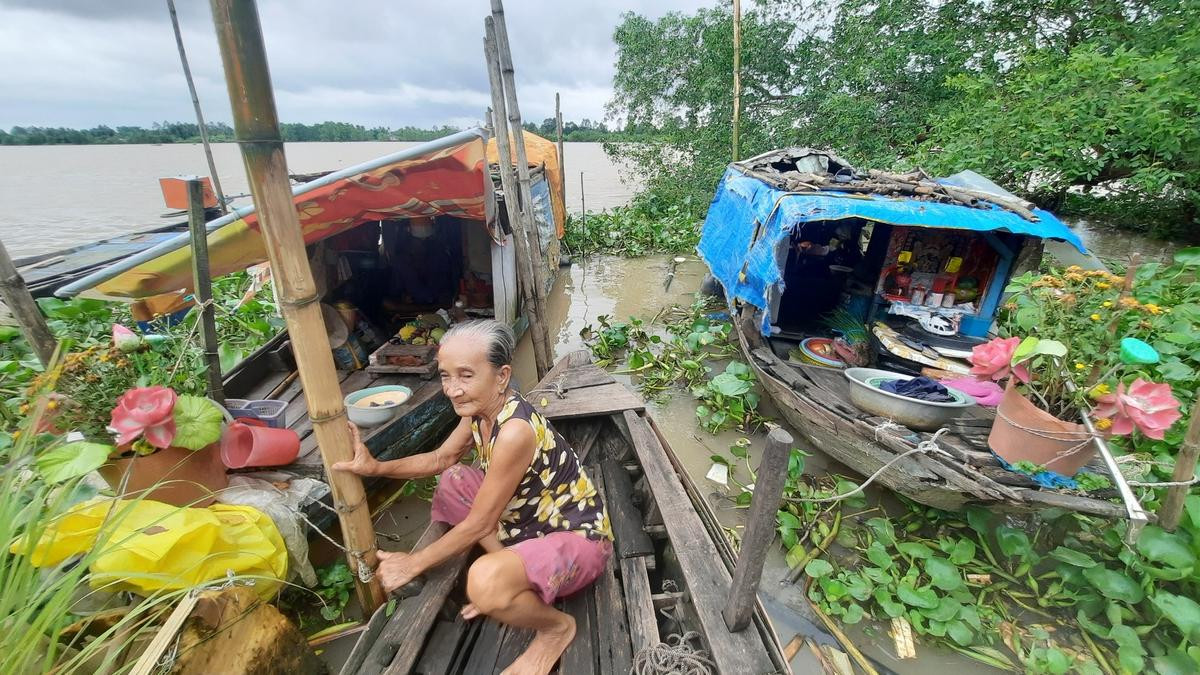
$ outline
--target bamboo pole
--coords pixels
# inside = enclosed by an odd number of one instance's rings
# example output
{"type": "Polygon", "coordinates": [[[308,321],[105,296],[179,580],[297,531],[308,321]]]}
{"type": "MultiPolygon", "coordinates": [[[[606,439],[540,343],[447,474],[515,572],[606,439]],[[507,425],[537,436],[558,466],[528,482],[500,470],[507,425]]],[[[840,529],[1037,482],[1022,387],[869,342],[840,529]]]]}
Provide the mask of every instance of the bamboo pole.
{"type": "Polygon", "coordinates": [[[732,633],[744,630],[750,623],[756,603],[758,586],[769,548],[774,538],[776,513],[782,499],[790,452],[793,442],[791,435],[780,427],[769,433],[758,471],[749,512],[729,593],[722,614],[726,626],[732,633]]]}
{"type": "Polygon", "coordinates": [[[559,168],[559,183],[560,197],[563,205],[564,219],[566,216],[565,187],[565,159],[563,129],[563,120],[560,103],[560,94],[556,91],[555,98],[556,107],[555,114],[559,168]]]}
{"type": "Polygon", "coordinates": [[[740,0],[732,0],[733,10],[733,106],[732,129],[732,160],[737,162],[740,158],[740,148],[741,76],[740,72],[741,62],[741,19],[740,0]]]}
{"type": "Polygon", "coordinates": [[[0,294],[16,320],[22,334],[43,366],[48,366],[57,347],[57,342],[47,325],[44,317],[15,266],[4,244],[0,240],[0,294]]]}
{"type": "Polygon", "coordinates": [[[222,214],[227,213],[226,201],[222,189],[208,139],[206,124],[199,101],[187,58],[175,7],[174,0],[166,0],[184,75],[188,86],[198,123],[199,133],[206,158],[214,190],[217,196],[219,208],[222,214]]]}
{"type": "Polygon", "coordinates": [[[356,574],[357,594],[365,615],[371,614],[383,601],[383,593],[371,569],[377,564],[375,537],[362,481],[352,473],[329,469],[334,462],[352,460],[353,450],[339,383],[320,308],[318,291],[307,259],[298,216],[293,202],[258,13],[253,0],[212,0],[212,9],[232,107],[234,123],[284,317],[290,335],[311,420],[338,515],[351,571],[356,574]]]}
{"type": "MultiPolygon", "coordinates": [[[[1183,443],[1176,458],[1172,482],[1184,482],[1194,480],[1196,476],[1195,471],[1197,462],[1200,457],[1200,395],[1191,411],[1191,416],[1183,443]]],[[[1159,510],[1159,523],[1165,530],[1174,531],[1179,523],[1191,485],[1176,485],[1168,488],[1166,496],[1159,510]]]]}
{"type": "Polygon", "coordinates": [[[209,398],[223,405],[225,401],[217,340],[215,320],[215,309],[211,303],[212,293],[207,242],[207,235],[203,194],[203,184],[197,177],[187,180],[189,230],[192,240],[192,265],[194,284],[194,296],[200,309],[200,334],[205,356],[209,398]]]}
{"type": "MultiPolygon", "coordinates": [[[[533,263],[533,277],[536,284],[534,296],[539,323],[529,326],[531,330],[542,333],[542,339],[547,347],[547,373],[553,361],[548,330],[545,322],[548,317],[545,300],[547,289],[546,271],[547,261],[543,251],[540,232],[533,215],[533,203],[531,191],[531,179],[515,82],[515,74],[506,26],[502,0],[491,0],[495,48],[499,61],[508,119],[508,127],[512,132],[522,208],[525,215],[533,263]]],[[[546,374],[539,368],[539,379],[546,374]]]]}
{"type": "MultiPolygon", "coordinates": [[[[488,115],[497,141],[498,153],[498,161],[501,177],[501,184],[505,197],[505,207],[513,234],[513,241],[516,248],[516,256],[518,287],[522,301],[521,306],[531,327],[537,322],[534,298],[534,284],[531,265],[533,264],[519,206],[511,196],[517,192],[515,172],[510,162],[505,159],[509,156],[508,136],[503,120],[503,115],[489,108],[488,115]]],[[[534,347],[535,368],[540,371],[546,357],[545,344],[540,341],[540,332],[530,330],[534,347]]],[[[493,102],[503,107],[503,97],[499,95],[498,90],[493,90],[493,102]]],[[[489,75],[493,72],[498,82],[498,67],[489,68],[489,75]]],[[[485,38],[485,55],[488,46],[485,38]]],[[[489,62],[493,67],[495,62],[489,62]]]]}
{"type": "Polygon", "coordinates": [[[543,273],[544,260],[537,235],[537,226],[532,216],[532,199],[528,186],[529,172],[523,149],[523,135],[518,114],[515,124],[508,107],[512,101],[505,94],[504,78],[494,17],[488,15],[485,19],[485,52],[493,101],[493,125],[497,141],[498,157],[509,218],[517,247],[517,255],[528,262],[529,291],[525,298],[538,378],[543,378],[553,365],[549,336],[544,323],[547,316],[544,303],[545,281],[543,273]],[[514,163],[511,145],[520,144],[514,163]],[[513,176],[513,163],[517,164],[516,177],[513,176]],[[505,175],[510,178],[505,185],[505,175]]]}

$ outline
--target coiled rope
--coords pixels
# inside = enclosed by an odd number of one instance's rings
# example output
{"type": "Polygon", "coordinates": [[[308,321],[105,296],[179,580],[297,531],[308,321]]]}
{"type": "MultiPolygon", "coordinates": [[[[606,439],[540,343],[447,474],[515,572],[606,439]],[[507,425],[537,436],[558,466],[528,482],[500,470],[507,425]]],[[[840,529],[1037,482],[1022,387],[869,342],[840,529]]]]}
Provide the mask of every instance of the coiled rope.
{"type": "Polygon", "coordinates": [[[667,637],[666,641],[640,650],[636,654],[630,671],[632,675],[713,675],[716,671],[716,666],[704,650],[693,647],[691,641],[700,642],[701,635],[691,630],[682,634],[672,634],[667,637]]]}

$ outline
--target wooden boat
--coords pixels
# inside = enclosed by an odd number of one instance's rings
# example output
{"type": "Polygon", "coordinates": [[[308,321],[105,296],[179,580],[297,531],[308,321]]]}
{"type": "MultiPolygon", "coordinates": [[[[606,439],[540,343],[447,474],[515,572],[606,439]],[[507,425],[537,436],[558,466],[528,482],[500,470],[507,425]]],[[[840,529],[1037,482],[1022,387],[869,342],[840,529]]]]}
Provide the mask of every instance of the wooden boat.
{"type": "MultiPolygon", "coordinates": [[[[488,293],[464,311],[475,317],[494,317],[510,324],[519,338],[528,324],[519,307],[516,278],[517,260],[506,209],[495,207],[503,202],[494,147],[484,129],[471,129],[335,172],[322,174],[293,189],[295,205],[314,214],[304,220],[309,256],[329,242],[353,276],[339,284],[330,281],[323,300],[350,299],[379,326],[393,325],[395,316],[410,318],[439,309],[438,305],[409,304],[397,309],[383,303],[379,285],[387,283],[386,269],[398,266],[387,257],[403,246],[404,219],[433,214],[443,216],[443,230],[455,230],[446,246],[462,259],[439,274],[454,281],[489,278],[488,293]]],[[[58,275],[45,288],[65,297],[77,295],[111,299],[174,298],[180,287],[191,287],[186,226],[121,243],[123,248],[102,241],[73,255],[47,257],[45,262],[69,266],[96,258],[111,262],[106,268],[87,265],[58,275]]],[[[363,433],[363,440],[378,458],[389,459],[430,449],[456,419],[433,374],[433,363],[419,372],[383,372],[374,367],[338,370],[342,394],[380,385],[406,385],[414,393],[389,422],[363,433]]],[[[285,400],[285,421],[301,438],[300,454],[294,463],[271,469],[279,475],[327,481],[287,333],[283,332],[224,375],[226,398],[285,400]]],[[[564,219],[555,146],[527,131],[535,219],[543,235],[543,254],[536,259],[551,285],[557,269],[561,225],[564,219]]],[[[215,276],[265,261],[260,235],[246,223],[257,216],[252,207],[243,207],[208,223],[212,271],[215,276]]],[[[324,530],[336,523],[331,494],[305,507],[305,516],[313,526],[324,530]]],[[[368,491],[386,481],[367,480],[368,491]]]]}
{"type": "Polygon", "coordinates": [[[731,304],[735,333],[765,392],[783,417],[815,447],[863,476],[875,476],[881,485],[924,505],[956,511],[969,504],[1018,509],[1055,507],[1098,516],[1129,518],[1132,537],[1148,519],[1099,436],[1091,471],[1109,477],[1115,488],[1086,495],[1042,486],[1026,475],[1004,469],[986,444],[994,412],[975,406],[935,436],[870,414],[850,403],[849,386],[841,369],[795,362],[787,348],[808,336],[832,337],[826,317],[834,307],[882,345],[870,356],[914,374],[930,364],[965,375],[967,362],[951,357],[969,353],[991,327],[1004,288],[1017,269],[1036,267],[1044,238],[1065,240],[1082,250],[1078,237],[1051,214],[1021,203],[977,174],[968,172],[936,181],[920,173],[897,175],[858,171],[832,153],[798,148],[769,153],[729,166],[710,209],[698,249],[731,304]],[[962,341],[944,352],[929,348],[937,336],[909,322],[929,342],[912,349],[900,343],[914,343],[900,335],[897,352],[887,352],[884,338],[898,334],[881,321],[897,324],[918,317],[931,331],[950,329],[962,341]],[[932,282],[929,293],[949,291],[950,304],[922,302],[925,291],[915,278],[932,282]],[[956,286],[972,291],[972,301],[956,304],[953,293],[956,286]],[[922,290],[903,295],[909,284],[922,290]]]}
{"type": "MultiPolygon", "coordinates": [[[[849,386],[841,369],[791,363],[776,355],[753,328],[752,308],[743,308],[735,322],[735,333],[765,393],[773,400],[784,419],[807,438],[815,448],[863,476],[870,476],[901,454],[915,450],[919,443],[932,439],[930,432],[917,431],[858,409],[849,400],[849,386]]],[[[970,504],[1016,508],[1061,508],[1093,515],[1118,518],[1129,516],[1126,506],[1109,500],[1042,487],[1026,475],[1003,468],[985,443],[995,412],[976,406],[965,416],[956,420],[936,441],[942,452],[916,453],[893,464],[876,478],[878,483],[921,504],[947,510],[959,510],[970,504]]],[[[1109,475],[1108,468],[1098,456],[1087,468],[1096,474],[1109,475]]]]}
{"type": "MultiPolygon", "coordinates": [[[[530,399],[575,447],[607,505],[615,537],[614,555],[602,577],[587,589],[558,602],[558,607],[576,618],[578,634],[561,659],[558,672],[573,675],[629,672],[638,653],[673,635],[693,631],[699,636],[691,647],[703,649],[720,673],[760,673],[789,672],[777,639],[760,605],[749,628],[735,634],[727,629],[720,612],[731,587],[731,555],[720,528],[694,492],[640,398],[592,364],[586,351],[563,358],[530,394],[530,399]]],[[[533,635],[528,630],[509,628],[486,617],[465,623],[457,613],[465,598],[464,582],[471,554],[463,554],[429,573],[420,594],[398,601],[390,616],[385,606],[372,617],[342,669],[342,674],[409,673],[490,673],[503,671],[524,649],[533,635]]],[[[442,535],[446,525],[431,523],[415,547],[423,547],[442,535]]]]}

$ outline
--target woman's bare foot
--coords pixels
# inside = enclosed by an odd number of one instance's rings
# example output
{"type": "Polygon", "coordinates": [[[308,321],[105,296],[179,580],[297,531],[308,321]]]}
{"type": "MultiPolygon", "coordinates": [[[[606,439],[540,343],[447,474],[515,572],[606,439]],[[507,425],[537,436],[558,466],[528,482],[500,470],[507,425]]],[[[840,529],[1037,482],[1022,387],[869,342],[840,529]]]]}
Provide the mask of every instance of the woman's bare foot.
{"type": "Polygon", "coordinates": [[[468,602],[462,609],[460,614],[464,620],[471,620],[481,615],[481,613],[477,607],[472,603],[468,602]]]}
{"type": "Polygon", "coordinates": [[[503,671],[501,675],[548,675],[576,634],[576,624],[574,618],[564,614],[565,620],[561,628],[537,632],[529,646],[508,668],[503,671]]]}

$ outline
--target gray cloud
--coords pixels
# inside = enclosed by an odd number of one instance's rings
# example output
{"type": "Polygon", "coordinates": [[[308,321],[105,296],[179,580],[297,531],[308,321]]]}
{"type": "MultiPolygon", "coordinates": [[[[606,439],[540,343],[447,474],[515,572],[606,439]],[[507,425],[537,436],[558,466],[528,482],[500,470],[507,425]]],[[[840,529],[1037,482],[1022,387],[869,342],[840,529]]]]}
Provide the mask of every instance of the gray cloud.
{"type": "MultiPolygon", "coordinates": [[[[329,119],[384,126],[458,124],[480,119],[489,99],[482,57],[483,18],[488,10],[488,0],[446,0],[439,2],[368,2],[364,0],[260,0],[259,7],[281,120],[313,123],[329,119]]],[[[16,125],[76,126],[137,124],[193,118],[177,56],[164,0],[0,0],[0,128],[16,125]]],[[[610,37],[624,10],[654,15],[712,4],[712,0],[649,0],[554,2],[547,0],[509,0],[506,10],[524,118],[538,121],[553,114],[553,92],[562,91],[565,117],[601,119],[610,91],[615,50],[610,37]]],[[[229,106],[207,1],[175,0],[192,69],[208,119],[229,121],[229,106]]]]}

